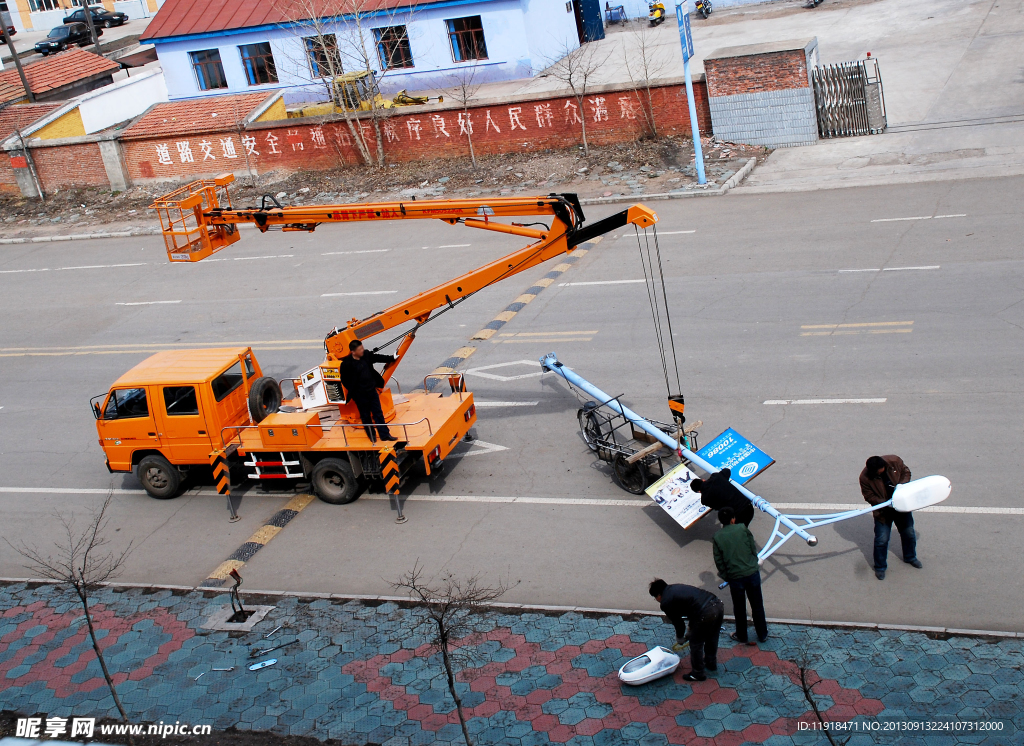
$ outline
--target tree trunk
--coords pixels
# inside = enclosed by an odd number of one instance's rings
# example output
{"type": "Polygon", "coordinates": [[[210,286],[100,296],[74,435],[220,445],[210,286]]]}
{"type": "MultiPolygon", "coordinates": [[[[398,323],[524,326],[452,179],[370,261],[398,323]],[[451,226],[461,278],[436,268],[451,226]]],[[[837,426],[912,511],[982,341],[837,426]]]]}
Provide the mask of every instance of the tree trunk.
{"type": "Polygon", "coordinates": [[[589,146],[587,138],[586,119],[586,115],[584,107],[584,98],[585,94],[577,97],[579,107],[582,133],[582,139],[585,155],[589,157],[589,146]]]}
{"type": "Polygon", "coordinates": [[[353,137],[357,150],[367,166],[373,165],[373,160],[368,148],[363,137],[361,128],[356,124],[346,111],[346,122],[353,137]]]}
{"type": "MultiPolygon", "coordinates": [[[[95,629],[92,622],[87,593],[83,584],[81,590],[76,589],[78,595],[83,608],[83,610],[94,651],[100,664],[102,672],[116,706],[124,722],[128,724],[128,717],[116,691],[116,687],[108,670],[103,653],[96,637],[95,629]]],[[[128,735],[129,743],[134,746],[134,738],[129,731],[128,735]]]]}
{"type": "Polygon", "coordinates": [[[464,107],[464,114],[467,122],[466,129],[469,150],[472,166],[474,170],[478,170],[478,166],[475,154],[472,138],[471,124],[469,118],[468,108],[464,107]]]}
{"type": "MultiPolygon", "coordinates": [[[[7,26],[6,22],[0,22],[0,31],[5,42],[8,48],[12,54],[14,63],[30,103],[36,103],[35,96],[26,78],[20,59],[13,42],[7,30],[7,26]]],[[[0,14],[1,19],[3,14],[0,14]]]]}
{"type": "Polygon", "coordinates": [[[449,656],[447,635],[440,622],[437,623],[441,634],[441,651],[446,674],[448,687],[451,695],[455,703],[463,734],[467,746],[473,746],[468,729],[463,710],[462,702],[457,694],[456,690],[453,667],[449,656]]]}
{"type": "Polygon", "coordinates": [[[377,116],[373,116],[373,122],[376,144],[377,164],[378,168],[382,168],[385,166],[384,141],[382,135],[380,121],[377,116]]]}

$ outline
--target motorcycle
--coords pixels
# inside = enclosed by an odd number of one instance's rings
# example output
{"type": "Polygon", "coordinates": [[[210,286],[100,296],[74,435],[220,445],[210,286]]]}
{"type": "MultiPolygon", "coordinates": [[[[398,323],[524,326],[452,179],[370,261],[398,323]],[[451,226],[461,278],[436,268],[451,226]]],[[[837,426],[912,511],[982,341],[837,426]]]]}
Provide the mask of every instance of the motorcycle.
{"type": "Polygon", "coordinates": [[[649,21],[651,26],[656,26],[661,24],[665,19],[666,12],[664,4],[660,1],[649,4],[649,21]]]}
{"type": "Polygon", "coordinates": [[[707,19],[710,15],[712,11],[712,4],[711,0],[696,0],[695,7],[697,11],[701,14],[704,19],[707,19]]]}

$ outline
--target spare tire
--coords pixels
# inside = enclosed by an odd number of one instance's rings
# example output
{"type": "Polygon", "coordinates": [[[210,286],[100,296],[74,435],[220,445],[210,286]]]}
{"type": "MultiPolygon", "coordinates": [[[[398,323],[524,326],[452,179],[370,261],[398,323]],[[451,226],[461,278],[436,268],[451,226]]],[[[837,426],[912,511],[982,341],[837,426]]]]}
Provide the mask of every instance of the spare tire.
{"type": "Polygon", "coordinates": [[[248,398],[248,405],[250,414],[254,422],[259,423],[270,414],[278,412],[282,402],[282,395],[279,386],[273,378],[264,376],[257,379],[251,385],[248,398]]]}

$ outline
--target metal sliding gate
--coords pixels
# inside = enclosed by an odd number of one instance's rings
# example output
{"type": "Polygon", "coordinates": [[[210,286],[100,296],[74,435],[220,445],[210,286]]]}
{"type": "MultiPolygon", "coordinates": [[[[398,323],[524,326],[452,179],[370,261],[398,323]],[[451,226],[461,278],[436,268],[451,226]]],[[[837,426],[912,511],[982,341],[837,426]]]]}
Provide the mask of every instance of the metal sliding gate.
{"type": "Polygon", "coordinates": [[[861,61],[834,64],[815,67],[812,72],[812,81],[815,98],[819,136],[823,138],[843,137],[883,133],[887,125],[882,82],[877,60],[869,58],[861,61]]]}

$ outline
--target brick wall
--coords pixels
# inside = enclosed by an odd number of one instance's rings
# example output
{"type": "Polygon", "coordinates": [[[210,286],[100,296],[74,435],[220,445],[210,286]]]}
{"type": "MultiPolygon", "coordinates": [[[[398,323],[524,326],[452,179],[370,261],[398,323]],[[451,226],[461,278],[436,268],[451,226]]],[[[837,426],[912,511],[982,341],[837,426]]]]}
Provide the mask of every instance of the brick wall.
{"type": "Polygon", "coordinates": [[[96,142],[69,144],[50,147],[40,146],[32,147],[31,152],[44,192],[51,192],[58,188],[85,186],[109,187],[109,180],[96,142]]]}
{"type": "Polygon", "coordinates": [[[709,92],[712,97],[809,87],[809,81],[806,56],[803,48],[769,53],[706,59],[705,68],[709,92]]]}
{"type": "MultiPolygon", "coordinates": [[[[585,97],[582,112],[575,98],[560,97],[474,107],[465,112],[451,109],[429,108],[398,114],[380,123],[385,153],[391,162],[468,156],[467,131],[471,129],[475,151],[481,155],[572,147],[581,142],[581,118],[586,117],[588,141],[597,146],[635,139],[646,132],[647,122],[641,106],[646,103],[646,92],[604,91],[585,97]]],[[[231,171],[243,173],[248,165],[259,172],[329,169],[361,163],[348,125],[342,118],[330,121],[309,118],[273,122],[256,122],[241,132],[229,130],[192,135],[145,138],[128,133],[121,139],[128,172],[132,182],[187,178],[231,171]]],[[[651,98],[660,135],[690,135],[690,127],[685,85],[671,84],[652,89],[651,98]]],[[[701,131],[711,133],[711,117],[705,85],[700,81],[693,84],[701,131]]],[[[373,126],[366,120],[362,123],[372,147],[376,141],[373,126]]]]}

